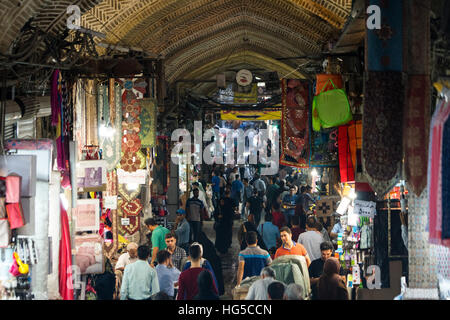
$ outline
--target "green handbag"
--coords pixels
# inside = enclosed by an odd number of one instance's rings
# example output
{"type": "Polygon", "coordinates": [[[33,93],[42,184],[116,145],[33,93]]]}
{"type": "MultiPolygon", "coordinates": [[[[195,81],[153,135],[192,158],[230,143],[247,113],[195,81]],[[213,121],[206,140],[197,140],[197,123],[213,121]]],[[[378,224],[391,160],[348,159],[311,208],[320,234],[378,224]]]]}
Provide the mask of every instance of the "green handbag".
{"type": "Polygon", "coordinates": [[[322,126],[324,128],[329,128],[343,125],[352,120],[352,114],[347,96],[344,90],[336,88],[336,87],[331,79],[329,80],[335,89],[323,92],[329,81],[327,81],[318,95],[314,97],[312,109],[312,123],[314,131],[320,131],[322,126]]]}

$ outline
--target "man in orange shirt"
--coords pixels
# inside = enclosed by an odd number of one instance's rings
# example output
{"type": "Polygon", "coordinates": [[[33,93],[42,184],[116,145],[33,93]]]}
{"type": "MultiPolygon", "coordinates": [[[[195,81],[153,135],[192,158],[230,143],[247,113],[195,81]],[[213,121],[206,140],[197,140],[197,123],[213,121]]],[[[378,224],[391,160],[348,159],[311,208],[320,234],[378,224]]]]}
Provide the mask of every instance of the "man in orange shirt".
{"type": "Polygon", "coordinates": [[[304,246],[292,240],[292,234],[291,230],[287,227],[282,227],[280,230],[280,235],[282,242],[282,247],[278,248],[275,255],[275,259],[278,257],[285,255],[301,255],[305,257],[308,268],[311,263],[311,261],[306,250],[304,246]]]}

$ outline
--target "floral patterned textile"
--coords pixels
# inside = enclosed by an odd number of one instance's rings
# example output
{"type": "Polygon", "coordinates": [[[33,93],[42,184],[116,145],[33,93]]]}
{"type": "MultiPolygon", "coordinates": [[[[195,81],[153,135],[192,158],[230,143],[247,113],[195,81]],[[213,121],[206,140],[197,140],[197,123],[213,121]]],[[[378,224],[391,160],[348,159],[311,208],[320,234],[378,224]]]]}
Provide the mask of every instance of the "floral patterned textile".
{"type": "Polygon", "coordinates": [[[282,141],[280,164],[283,165],[304,168],[309,168],[310,152],[309,119],[310,101],[309,97],[310,91],[310,85],[308,81],[293,79],[282,79],[282,109],[281,132],[281,143],[282,141]]]}
{"type": "Polygon", "coordinates": [[[129,201],[123,201],[121,207],[121,208],[123,212],[126,216],[135,216],[139,215],[143,208],[143,207],[140,200],[138,199],[134,199],[134,200],[127,202],[129,201]]]}
{"type": "Polygon", "coordinates": [[[368,72],[365,88],[365,103],[363,119],[363,168],[369,183],[380,199],[398,182],[402,157],[402,134],[403,104],[403,91],[402,74],[399,72],[368,72]]]}
{"type": "Polygon", "coordinates": [[[130,216],[128,215],[122,210],[123,200],[118,200],[118,230],[120,235],[125,236],[128,234],[132,235],[139,231],[140,225],[140,217],[139,215],[135,216],[130,216]],[[122,225],[121,219],[123,218],[128,218],[129,220],[129,225],[122,225]]]}

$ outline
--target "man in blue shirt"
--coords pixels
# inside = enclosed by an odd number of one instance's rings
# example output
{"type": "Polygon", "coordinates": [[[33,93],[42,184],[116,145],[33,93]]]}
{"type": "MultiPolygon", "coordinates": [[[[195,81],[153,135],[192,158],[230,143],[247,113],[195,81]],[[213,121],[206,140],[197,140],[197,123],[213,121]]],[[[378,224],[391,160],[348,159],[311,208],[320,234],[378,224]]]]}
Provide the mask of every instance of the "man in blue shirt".
{"type": "Polygon", "coordinates": [[[295,209],[297,201],[298,196],[296,194],[296,188],[293,186],[290,187],[290,192],[287,196],[286,194],[282,200],[283,202],[283,208],[286,210],[284,211],[285,219],[286,223],[290,226],[291,226],[291,219],[295,214],[295,209]]]}
{"type": "Polygon", "coordinates": [[[156,268],[160,289],[163,292],[173,299],[175,296],[175,291],[174,287],[178,284],[178,279],[181,271],[176,268],[173,264],[171,260],[171,254],[167,250],[163,250],[158,252],[157,256],[157,260],[158,264],[156,268]]]}
{"type": "Polygon", "coordinates": [[[189,223],[186,219],[186,214],[185,210],[179,208],[176,212],[177,216],[175,220],[175,227],[174,227],[177,238],[178,246],[182,248],[188,253],[189,245],[190,227],[189,223]]]}
{"type": "Polygon", "coordinates": [[[246,236],[247,248],[239,252],[239,263],[237,275],[237,286],[239,286],[242,280],[248,277],[259,275],[262,269],[270,264],[272,260],[269,254],[266,250],[261,249],[258,245],[257,240],[257,233],[253,231],[249,231],[246,236]]]}
{"type": "Polygon", "coordinates": [[[121,300],[150,300],[150,297],[160,291],[158,279],[155,269],[150,266],[147,260],[151,251],[148,246],[139,246],[137,251],[139,260],[126,266],[125,268],[120,292],[121,300]]]}
{"type": "Polygon", "coordinates": [[[268,249],[277,248],[277,240],[280,239],[280,233],[278,227],[273,224],[272,221],[272,216],[270,213],[266,213],[265,217],[265,221],[264,224],[259,225],[259,226],[257,230],[262,237],[265,244],[268,249]]]}
{"type": "Polygon", "coordinates": [[[244,189],[244,185],[242,183],[238,174],[235,175],[235,179],[232,183],[231,188],[231,197],[235,202],[238,206],[241,201],[242,203],[242,197],[244,189]]]}

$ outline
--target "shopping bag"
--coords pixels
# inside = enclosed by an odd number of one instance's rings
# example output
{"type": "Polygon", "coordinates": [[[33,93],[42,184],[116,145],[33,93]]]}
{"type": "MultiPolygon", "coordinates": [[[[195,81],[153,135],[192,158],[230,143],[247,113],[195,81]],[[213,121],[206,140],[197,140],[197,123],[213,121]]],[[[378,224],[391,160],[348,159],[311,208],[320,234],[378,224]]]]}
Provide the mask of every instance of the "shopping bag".
{"type": "Polygon", "coordinates": [[[331,85],[330,80],[334,83],[337,88],[343,88],[343,80],[341,75],[337,74],[317,74],[316,77],[316,90],[315,95],[317,95],[323,92],[334,89],[332,83],[331,85]]]}
{"type": "Polygon", "coordinates": [[[19,228],[24,226],[25,222],[23,216],[23,211],[20,203],[12,203],[6,205],[6,209],[11,230],[19,228]]]}
{"type": "Polygon", "coordinates": [[[325,84],[322,89],[320,94],[314,97],[312,111],[312,122],[314,131],[320,131],[321,127],[325,128],[329,128],[343,125],[352,120],[352,114],[347,96],[344,90],[336,88],[336,87],[331,79],[329,80],[334,88],[333,90],[324,91],[325,87],[328,83],[325,84]]]}

